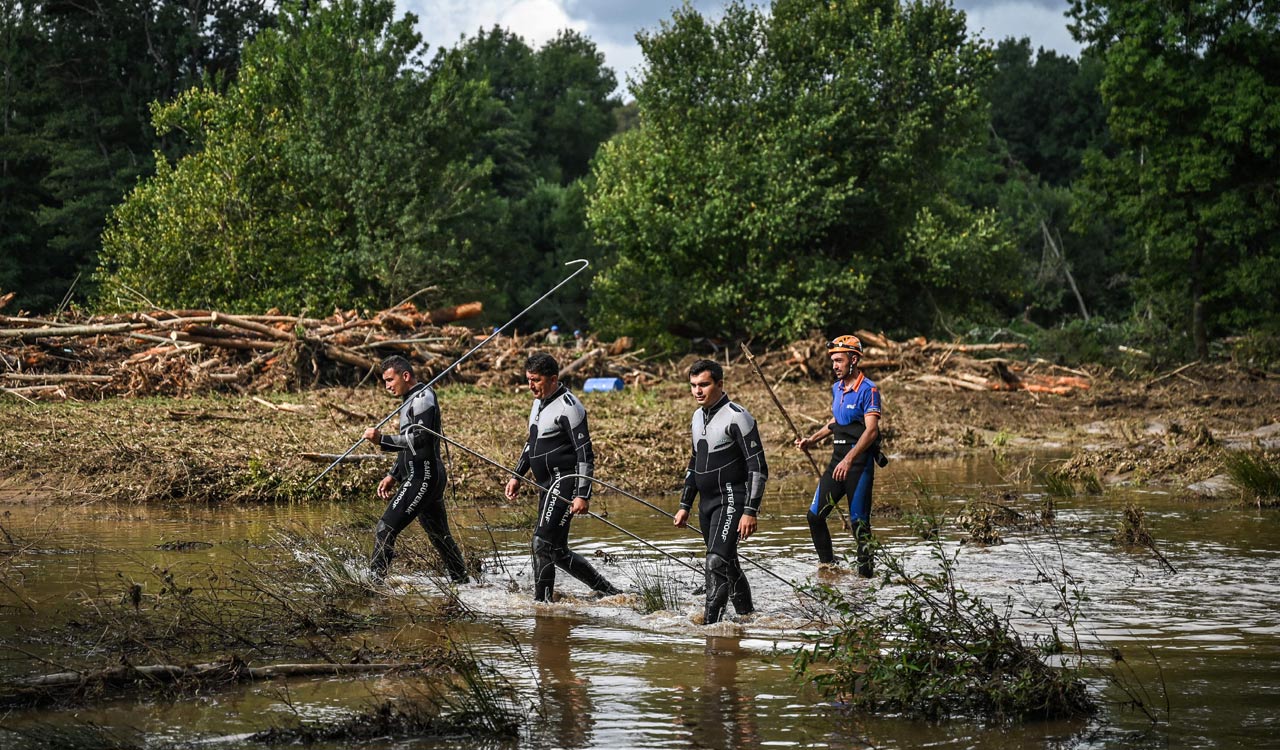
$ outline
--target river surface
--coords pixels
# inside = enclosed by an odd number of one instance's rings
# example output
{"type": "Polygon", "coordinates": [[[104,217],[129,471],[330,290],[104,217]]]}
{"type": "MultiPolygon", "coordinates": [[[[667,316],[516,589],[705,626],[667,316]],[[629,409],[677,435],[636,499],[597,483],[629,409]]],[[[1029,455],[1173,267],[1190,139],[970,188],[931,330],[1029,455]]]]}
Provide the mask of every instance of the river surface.
{"type": "MultiPolygon", "coordinates": [[[[502,511],[453,508],[450,517],[467,550],[486,557],[484,580],[459,588],[458,600],[475,615],[450,625],[451,635],[522,691],[528,718],[514,747],[529,748],[917,748],[1280,747],[1280,513],[1227,502],[1206,502],[1141,488],[1110,488],[1102,495],[1058,498],[1053,530],[1002,528],[1003,545],[960,544],[961,530],[944,523],[941,548],[957,555],[960,586],[998,606],[1009,600],[1019,630],[1042,633],[1044,626],[1025,612],[1054,598],[1036,566],[1069,570],[1073,585],[1086,595],[1075,627],[1092,657],[1119,650],[1161,722],[1121,705],[1098,679],[1089,683],[1102,706],[1094,719],[991,727],[965,720],[937,723],[843,714],[791,676],[792,651],[812,626],[791,583],[813,583],[816,562],[804,516],[810,490],[805,483],[773,484],[767,496],[758,534],[743,546],[758,613],[743,622],[704,627],[693,622],[701,611],[700,576],[596,518],[575,519],[570,542],[620,588],[635,588],[637,575],[663,575],[682,593],[677,609],[641,615],[630,598],[590,601],[584,586],[560,572],[557,585],[565,599],[553,605],[533,605],[527,556],[528,530],[487,530],[484,522],[502,511]],[[1168,567],[1147,550],[1118,548],[1110,540],[1128,503],[1137,504],[1168,567]]],[[[73,597],[148,576],[149,568],[194,568],[238,565],[282,528],[322,528],[358,513],[370,519],[378,509],[324,505],[171,509],[87,505],[48,509],[30,501],[0,506],[0,526],[23,550],[8,548],[0,597],[0,629],[3,681],[55,670],[33,659],[32,632],[66,618],[73,597]],[[182,540],[202,542],[177,551],[158,548],[182,540]]],[[[342,716],[395,689],[396,677],[297,678],[212,691],[177,700],[121,699],[72,708],[15,710],[0,716],[0,725],[19,728],[81,722],[126,729],[146,747],[241,746],[246,734],[297,720],[342,716]]],[[[924,496],[949,520],[976,496],[995,500],[1014,492],[1025,511],[1045,492],[1035,468],[1011,485],[989,457],[894,463],[877,477],[876,502],[911,508],[924,496]]],[[[702,539],[654,511],[615,493],[598,496],[591,509],[609,521],[699,568],[702,539]]],[[[872,517],[877,538],[915,570],[929,570],[932,552],[903,517],[872,517]]],[[[440,583],[400,560],[391,587],[438,600],[440,583]]],[[[371,641],[438,637],[438,630],[417,621],[369,634],[371,641]]],[[[475,747],[473,742],[457,739],[371,741],[362,748],[475,747]]],[[[850,574],[822,574],[822,581],[855,595],[871,595],[868,583],[850,574]]],[[[838,552],[851,552],[851,541],[831,519],[838,552]]],[[[648,498],[668,513],[675,509],[675,496],[648,498]]],[[[18,735],[0,733],[0,746],[23,747],[18,735]]],[[[58,653],[39,654],[56,665],[58,653]]],[[[405,537],[424,536],[412,526],[405,537]]]]}

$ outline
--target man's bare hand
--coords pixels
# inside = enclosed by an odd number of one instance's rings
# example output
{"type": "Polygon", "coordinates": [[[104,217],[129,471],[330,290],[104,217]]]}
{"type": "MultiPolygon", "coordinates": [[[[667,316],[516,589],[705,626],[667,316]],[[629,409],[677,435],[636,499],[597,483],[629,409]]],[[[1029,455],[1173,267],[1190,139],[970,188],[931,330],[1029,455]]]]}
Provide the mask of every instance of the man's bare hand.
{"type": "Polygon", "coordinates": [[[381,434],[378,428],[367,428],[364,434],[364,439],[370,441],[376,445],[380,444],[381,434]]]}
{"type": "Polygon", "coordinates": [[[577,497],[572,500],[570,511],[576,515],[588,512],[589,504],[586,498],[582,497],[577,497]]]}
{"type": "Polygon", "coordinates": [[[385,499],[391,497],[396,482],[395,478],[389,475],[383,478],[379,484],[377,490],[377,495],[381,498],[385,499]]]}
{"type": "Polygon", "coordinates": [[[739,539],[745,541],[755,532],[757,525],[757,518],[754,516],[744,515],[741,518],[738,525],[738,533],[739,539]]]}
{"type": "Polygon", "coordinates": [[[515,500],[519,492],[521,482],[518,478],[512,477],[507,483],[504,489],[504,494],[508,500],[515,500]]]}
{"type": "Polygon", "coordinates": [[[688,511],[682,508],[678,510],[674,517],[674,526],[677,527],[683,528],[687,526],[687,520],[689,515],[688,511]]]}

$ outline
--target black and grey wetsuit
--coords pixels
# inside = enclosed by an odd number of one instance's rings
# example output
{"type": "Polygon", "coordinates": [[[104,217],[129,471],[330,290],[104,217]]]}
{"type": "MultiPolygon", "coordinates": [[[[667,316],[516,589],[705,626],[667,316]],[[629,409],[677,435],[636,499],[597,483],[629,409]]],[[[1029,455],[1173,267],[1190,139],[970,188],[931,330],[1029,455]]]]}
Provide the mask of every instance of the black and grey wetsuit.
{"type": "Polygon", "coordinates": [[[548,602],[552,599],[557,565],[599,593],[610,595],[618,592],[588,561],[568,548],[572,498],[591,496],[594,457],[585,409],[579,400],[562,384],[554,393],[543,399],[535,399],[530,412],[528,439],[514,472],[521,475],[531,470],[535,481],[544,489],[540,494],[539,515],[532,543],[536,601],[548,602]],[[573,474],[583,475],[563,482],[558,479],[573,474]],[[554,494],[546,492],[554,487],[554,494]]]}
{"type": "Polygon", "coordinates": [[[444,503],[445,473],[439,450],[439,440],[426,430],[439,433],[441,426],[440,411],[434,391],[420,383],[409,394],[399,413],[399,434],[382,434],[379,444],[383,450],[399,452],[390,475],[400,483],[377,525],[371,563],[372,572],[378,577],[384,576],[394,555],[394,546],[397,536],[416,517],[442,558],[448,573],[455,582],[466,582],[468,578],[463,557],[450,532],[444,503]]]}
{"type": "Polygon", "coordinates": [[[754,417],[724,394],[714,405],[696,410],[691,418],[692,450],[680,503],[682,510],[691,510],[694,496],[698,494],[700,524],[707,550],[706,562],[705,625],[719,622],[728,601],[732,600],[736,611],[741,615],[753,611],[750,589],[738,559],[738,524],[743,514],[754,516],[759,512],[768,471],[762,444],[754,417]]]}

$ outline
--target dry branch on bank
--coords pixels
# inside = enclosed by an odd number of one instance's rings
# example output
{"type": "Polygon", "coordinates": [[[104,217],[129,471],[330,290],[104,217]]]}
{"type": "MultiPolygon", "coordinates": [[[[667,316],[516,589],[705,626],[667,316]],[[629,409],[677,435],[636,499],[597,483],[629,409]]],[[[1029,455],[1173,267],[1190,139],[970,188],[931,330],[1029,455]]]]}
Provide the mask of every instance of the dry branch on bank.
{"type": "MultiPolygon", "coordinates": [[[[974,343],[930,341],[923,336],[896,342],[880,334],[860,329],[856,334],[865,346],[860,366],[879,382],[893,380],[912,388],[944,388],[949,390],[985,391],[998,390],[1063,395],[1090,388],[1092,377],[1090,373],[1053,364],[1041,359],[1026,361],[1007,359],[1001,355],[1026,352],[1026,345],[1018,342],[974,343]]],[[[825,340],[816,339],[793,343],[788,348],[787,369],[779,376],[782,380],[798,373],[811,378],[828,375],[830,369],[825,340]]]]}
{"type": "MultiPolygon", "coordinates": [[[[366,317],[347,310],[322,319],[275,314],[239,315],[207,310],[147,310],[124,315],[91,317],[73,316],[63,321],[8,315],[0,317],[0,392],[23,398],[98,398],[110,396],[187,395],[216,391],[259,393],[359,382],[369,376],[383,357],[398,353],[415,362],[421,375],[432,378],[484,339],[483,334],[455,322],[481,315],[482,304],[475,302],[422,312],[408,302],[366,317]]],[[[453,380],[484,385],[518,384],[523,358],[536,349],[560,349],[547,343],[544,332],[499,336],[449,376],[453,380]]],[[[630,382],[651,382],[662,379],[629,351],[632,342],[625,338],[604,346],[592,341],[580,351],[566,348],[560,355],[568,374],[583,378],[595,376],[623,377],[630,382]]]]}

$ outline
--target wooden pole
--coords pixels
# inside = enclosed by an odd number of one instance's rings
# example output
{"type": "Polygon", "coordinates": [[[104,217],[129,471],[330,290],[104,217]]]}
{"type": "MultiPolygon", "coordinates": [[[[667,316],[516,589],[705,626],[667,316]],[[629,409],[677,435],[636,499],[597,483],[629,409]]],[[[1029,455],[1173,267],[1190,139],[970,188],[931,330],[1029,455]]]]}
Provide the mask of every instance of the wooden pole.
{"type": "MultiPolygon", "coordinates": [[[[781,413],[797,439],[803,438],[788,412],[780,401],[771,385],[757,363],[753,355],[745,343],[740,343],[742,350],[748,361],[761,380],[776,406],[781,413]]],[[[808,449],[804,447],[803,451],[808,459],[820,483],[822,476],[822,471],[808,449]]],[[[838,504],[833,505],[841,520],[842,527],[847,530],[851,528],[849,522],[838,504]]]]}

